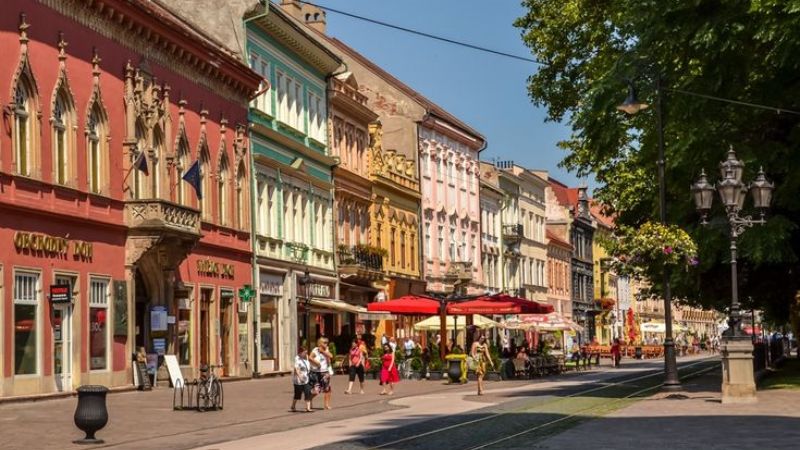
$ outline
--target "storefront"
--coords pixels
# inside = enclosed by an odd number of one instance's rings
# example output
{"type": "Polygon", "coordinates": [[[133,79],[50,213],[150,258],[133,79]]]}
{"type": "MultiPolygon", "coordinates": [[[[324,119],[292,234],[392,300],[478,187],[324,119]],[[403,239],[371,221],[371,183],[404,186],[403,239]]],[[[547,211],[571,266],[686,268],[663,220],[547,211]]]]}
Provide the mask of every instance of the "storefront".
{"type": "Polygon", "coordinates": [[[259,282],[259,314],[258,318],[259,328],[259,360],[258,372],[263,373],[277,372],[284,369],[281,359],[280,337],[282,332],[281,328],[283,323],[280,312],[283,308],[283,304],[285,300],[284,290],[285,276],[281,274],[261,271],[259,282]]]}
{"type": "Polygon", "coordinates": [[[20,229],[19,212],[0,209],[0,290],[0,346],[2,353],[0,360],[0,397],[72,391],[81,384],[125,385],[127,381],[125,368],[127,339],[126,298],[123,266],[124,256],[124,235],[113,228],[90,222],[63,221],[57,224],[52,218],[26,215],[24,229],[20,229]]]}

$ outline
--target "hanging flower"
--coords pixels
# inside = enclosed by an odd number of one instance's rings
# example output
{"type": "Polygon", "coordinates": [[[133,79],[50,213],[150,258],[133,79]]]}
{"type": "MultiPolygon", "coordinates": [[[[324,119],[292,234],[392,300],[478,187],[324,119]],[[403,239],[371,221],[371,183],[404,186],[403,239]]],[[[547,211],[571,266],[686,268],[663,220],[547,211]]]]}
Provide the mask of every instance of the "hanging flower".
{"type": "Polygon", "coordinates": [[[665,246],[663,249],[664,254],[669,255],[673,253],[673,248],[669,246],[665,246]]]}
{"type": "Polygon", "coordinates": [[[615,267],[619,273],[637,274],[666,264],[676,266],[695,266],[700,263],[697,257],[697,246],[690,236],[682,229],[676,226],[666,226],[659,223],[647,222],[637,228],[621,226],[616,231],[613,238],[603,244],[614,258],[615,267]]]}

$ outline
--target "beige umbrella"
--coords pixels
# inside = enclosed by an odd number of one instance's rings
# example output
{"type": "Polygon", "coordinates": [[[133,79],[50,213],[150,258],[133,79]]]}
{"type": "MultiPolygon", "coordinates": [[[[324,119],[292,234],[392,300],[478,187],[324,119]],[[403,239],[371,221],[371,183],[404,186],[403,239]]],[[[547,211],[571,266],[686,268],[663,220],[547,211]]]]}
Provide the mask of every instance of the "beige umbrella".
{"type": "MultiPolygon", "coordinates": [[[[417,331],[438,331],[440,328],[440,317],[432,316],[415,324],[413,328],[417,331]]],[[[499,323],[492,320],[484,316],[475,314],[473,316],[473,325],[482,329],[493,328],[499,326],[499,323]]],[[[449,316],[446,317],[446,326],[448,330],[453,330],[457,327],[462,328],[466,327],[466,318],[461,318],[456,323],[456,316],[449,316]]]]}

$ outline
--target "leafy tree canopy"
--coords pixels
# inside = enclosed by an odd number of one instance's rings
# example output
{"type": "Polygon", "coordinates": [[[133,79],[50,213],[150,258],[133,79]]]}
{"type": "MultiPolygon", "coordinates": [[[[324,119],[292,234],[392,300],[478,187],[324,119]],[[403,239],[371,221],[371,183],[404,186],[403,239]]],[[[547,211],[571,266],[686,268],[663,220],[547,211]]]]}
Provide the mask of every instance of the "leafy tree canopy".
{"type": "Polygon", "coordinates": [[[746,165],[744,181],[752,180],[761,165],[777,187],[767,225],[747,230],[740,239],[740,297],[764,308],[773,319],[784,324],[798,286],[800,238],[797,226],[800,214],[800,115],[727,103],[677,92],[684,91],[800,111],[800,0],[523,0],[527,12],[514,23],[541,66],[529,79],[528,90],[533,103],[547,107],[549,121],[566,121],[572,126],[571,138],[559,144],[567,153],[561,165],[582,175],[593,173],[601,186],[594,195],[611,209],[620,224],[635,227],[658,218],[657,159],[657,129],[654,107],[629,117],[615,110],[625,97],[627,79],[639,87],[641,100],[655,104],[655,78],[663,79],[668,221],[687,230],[698,245],[700,265],[692,270],[672,272],[675,296],[695,304],[722,309],[730,303],[729,232],[717,197],[712,224],[702,229],[688,190],[703,167],[714,181],[719,179],[717,167],[731,144],[746,165]]]}

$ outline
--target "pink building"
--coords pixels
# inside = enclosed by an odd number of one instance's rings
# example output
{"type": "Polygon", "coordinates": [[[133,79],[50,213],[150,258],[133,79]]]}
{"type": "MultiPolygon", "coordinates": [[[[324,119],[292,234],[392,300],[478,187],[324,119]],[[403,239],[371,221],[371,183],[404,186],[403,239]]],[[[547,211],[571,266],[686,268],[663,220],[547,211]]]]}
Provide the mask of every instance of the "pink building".
{"type": "Polygon", "coordinates": [[[422,199],[422,221],[424,271],[428,292],[451,293],[458,283],[466,287],[465,294],[482,293],[483,279],[481,264],[479,182],[479,153],[486,145],[485,139],[477,132],[443,111],[434,111],[426,116],[419,129],[419,150],[422,199]]]}

